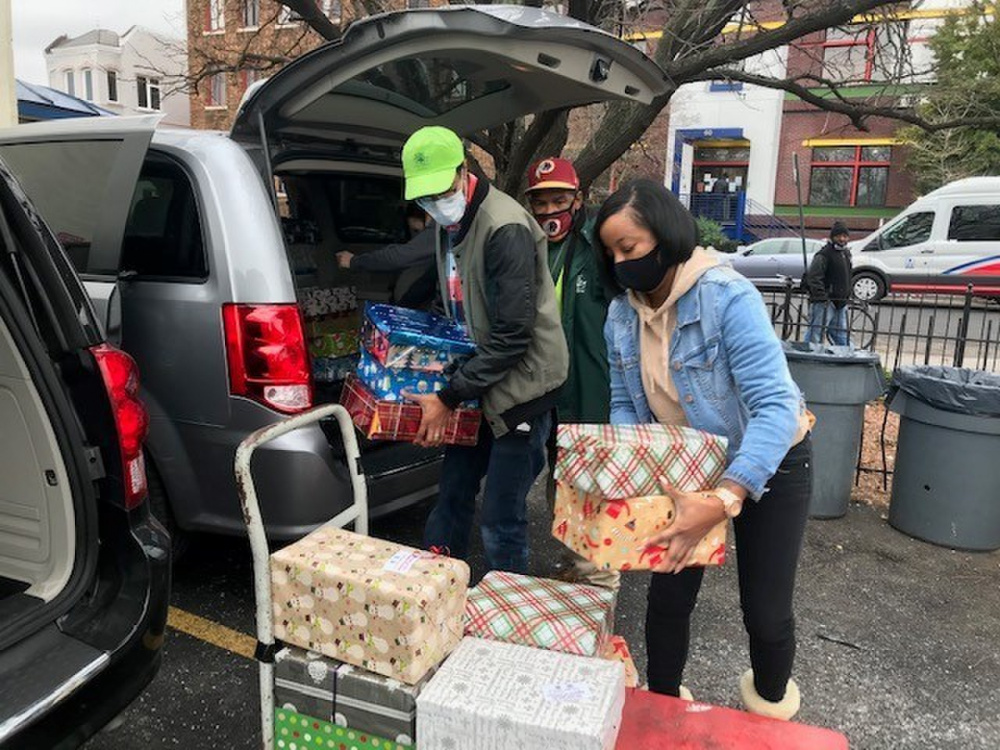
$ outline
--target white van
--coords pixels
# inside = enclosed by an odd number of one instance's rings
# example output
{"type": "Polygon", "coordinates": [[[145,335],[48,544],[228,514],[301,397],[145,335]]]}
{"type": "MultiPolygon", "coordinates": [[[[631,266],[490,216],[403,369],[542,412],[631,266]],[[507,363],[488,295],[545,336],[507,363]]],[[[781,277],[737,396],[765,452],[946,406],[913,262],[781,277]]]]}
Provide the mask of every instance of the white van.
{"type": "Polygon", "coordinates": [[[880,300],[888,291],[907,293],[964,293],[971,282],[978,296],[1000,296],[1000,177],[973,177],[950,183],[921,197],[890,222],[863,239],[851,243],[854,270],[853,291],[855,298],[864,301],[880,300]]]}

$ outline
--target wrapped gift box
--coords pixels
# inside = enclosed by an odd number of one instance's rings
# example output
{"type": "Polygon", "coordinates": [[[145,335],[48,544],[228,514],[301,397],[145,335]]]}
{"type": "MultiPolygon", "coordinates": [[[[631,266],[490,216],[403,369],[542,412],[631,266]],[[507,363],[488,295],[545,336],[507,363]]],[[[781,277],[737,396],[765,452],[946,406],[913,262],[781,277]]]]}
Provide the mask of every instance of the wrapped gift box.
{"type": "Polygon", "coordinates": [[[453,649],[460,639],[470,570],[464,562],[360,535],[326,525],[270,556],[275,633],[277,639],[412,685],[417,683],[453,649]]]}
{"type": "Polygon", "coordinates": [[[442,373],[438,373],[406,369],[386,368],[366,349],[362,349],[358,366],[358,377],[369,391],[379,400],[393,402],[405,401],[403,391],[411,391],[418,394],[436,393],[446,387],[447,379],[442,373]]]}
{"type": "Polygon", "coordinates": [[[349,355],[335,358],[329,357],[311,358],[313,379],[318,382],[325,383],[340,382],[356,371],[358,362],[358,354],[349,355]]]}
{"type": "MultiPolygon", "coordinates": [[[[341,396],[341,403],[349,412],[356,427],[369,439],[411,442],[415,439],[421,422],[422,410],[417,403],[379,401],[354,375],[349,375],[345,381],[341,396]]],[[[453,412],[446,426],[444,442],[448,444],[472,446],[477,443],[481,419],[480,410],[460,407],[453,412]]]]}
{"type": "MultiPolygon", "coordinates": [[[[664,560],[665,549],[658,546],[640,548],[641,544],[651,536],[666,529],[674,519],[673,501],[668,496],[660,495],[633,498],[626,500],[607,500],[583,492],[561,481],[557,483],[552,535],[572,550],[604,569],[629,570],[654,568],[664,560]]],[[[695,549],[690,565],[695,566],[721,565],[725,559],[726,541],[728,521],[723,521],[712,529],[695,549]]]]}
{"type": "Polygon", "coordinates": [[[357,309],[356,288],[348,286],[339,287],[309,287],[299,289],[298,296],[301,308],[306,318],[315,318],[328,315],[348,312],[357,309]]]}
{"type": "Polygon", "coordinates": [[[441,372],[458,359],[473,354],[475,346],[461,326],[446,318],[420,311],[380,304],[368,304],[366,308],[362,336],[365,346],[382,366],[392,369],[404,369],[428,372],[441,372]]]}
{"type": "Polygon", "coordinates": [[[613,627],[612,620],[615,595],[610,589],[538,578],[500,571],[490,571],[478,586],[470,591],[466,608],[465,635],[585,656],[600,656],[613,627]]]}
{"type": "Polygon", "coordinates": [[[359,335],[357,331],[348,330],[337,332],[325,333],[307,338],[309,354],[314,358],[339,358],[351,355],[359,351],[359,335]]]}
{"type": "Polygon", "coordinates": [[[548,750],[612,750],[618,733],[625,693],[624,670],[621,663],[467,637],[428,683],[416,701],[420,720],[420,747],[429,750],[452,748],[459,750],[522,750],[529,747],[548,750]]]}
{"type": "Polygon", "coordinates": [[[602,658],[612,661],[618,661],[624,666],[625,672],[625,684],[627,688],[636,688],[639,684],[639,678],[638,673],[630,652],[627,642],[623,637],[615,635],[608,639],[601,654],[602,658]]]}
{"type": "Polygon", "coordinates": [[[407,747],[413,746],[416,738],[416,698],[429,676],[412,686],[296,647],[285,647],[275,655],[275,702],[276,706],[384,738],[407,747]]]}
{"type": "Polygon", "coordinates": [[[350,727],[343,727],[332,722],[304,714],[288,708],[278,707],[275,711],[275,720],[274,724],[275,742],[274,747],[278,750],[313,750],[328,750],[332,748],[338,750],[414,750],[414,745],[391,741],[377,735],[350,727]]]}
{"type": "Polygon", "coordinates": [[[662,494],[661,477],[682,491],[694,491],[713,488],[725,469],[727,442],[726,438],[688,428],[659,425],[568,425],[559,425],[557,439],[558,449],[555,475],[557,479],[582,491],[608,499],[619,499],[662,494]]]}

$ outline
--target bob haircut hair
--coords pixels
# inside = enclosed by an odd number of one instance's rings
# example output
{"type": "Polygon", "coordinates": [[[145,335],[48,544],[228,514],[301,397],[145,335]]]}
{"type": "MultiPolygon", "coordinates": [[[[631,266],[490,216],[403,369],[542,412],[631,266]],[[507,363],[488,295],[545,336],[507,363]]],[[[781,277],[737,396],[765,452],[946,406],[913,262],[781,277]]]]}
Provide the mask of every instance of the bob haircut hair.
{"type": "Polygon", "coordinates": [[[661,183],[646,179],[638,179],[626,183],[603,203],[597,215],[594,236],[598,246],[604,283],[619,292],[624,291],[615,278],[614,261],[600,237],[602,227],[608,219],[626,209],[630,209],[637,223],[651,232],[664,255],[669,268],[684,262],[690,258],[699,240],[697,223],[688,209],[661,183]]]}

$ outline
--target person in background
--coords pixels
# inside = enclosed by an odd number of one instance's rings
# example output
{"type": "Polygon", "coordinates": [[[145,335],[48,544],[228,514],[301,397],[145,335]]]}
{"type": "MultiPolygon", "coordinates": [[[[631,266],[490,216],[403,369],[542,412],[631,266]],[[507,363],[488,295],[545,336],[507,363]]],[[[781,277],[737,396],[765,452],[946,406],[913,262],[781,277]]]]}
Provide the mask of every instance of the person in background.
{"type": "Polygon", "coordinates": [[[791,676],[796,644],[792,603],[796,570],[807,518],[812,477],[810,419],[758,290],[698,243],[697,225],[691,213],[661,183],[638,179],[611,195],[598,212],[595,230],[601,243],[604,272],[627,292],[612,301],[605,330],[611,377],[611,423],[616,424],[656,423],[690,427],[728,438],[727,469],[711,492],[682,492],[666,485],[664,491],[675,503],[675,518],[666,530],[646,542],[666,547],[666,559],[652,574],[646,619],[649,688],[655,692],[691,698],[681,681],[688,654],[691,617],[705,569],[686,566],[693,550],[710,529],[729,517],[734,521],[742,618],[749,637],[751,669],[740,679],[740,692],[748,711],[788,720],[798,711],[801,695],[791,676]]]}
{"type": "Polygon", "coordinates": [[[405,217],[410,238],[406,243],[389,245],[359,255],[346,251],[337,252],[336,256],[338,264],[341,268],[354,270],[376,272],[397,272],[416,265],[431,265],[434,257],[434,232],[428,224],[426,213],[415,203],[408,203],[405,217]]]}
{"type": "Polygon", "coordinates": [[[727,171],[722,171],[721,175],[715,182],[712,189],[712,192],[718,194],[728,194],[730,185],[727,171]]]}
{"type": "MultiPolygon", "coordinates": [[[[603,281],[594,244],[594,215],[586,209],[577,173],[571,161],[554,157],[540,160],[529,168],[526,200],[529,208],[548,238],[548,264],[555,286],[555,291],[570,357],[568,378],[561,392],[553,418],[553,427],[547,444],[550,470],[547,492],[550,508],[555,504],[555,469],[557,424],[583,423],[606,424],[609,418],[609,379],[607,353],[603,332],[608,306],[614,294],[603,281]]],[[[556,577],[618,588],[619,572],[600,570],[592,563],[566,549],[556,577]]]]}
{"type": "Polygon", "coordinates": [[[434,237],[441,296],[450,317],[466,327],[477,348],[475,353],[450,372],[447,387],[434,395],[403,394],[421,405],[423,413],[416,443],[426,446],[441,446],[448,418],[462,402],[479,399],[484,415],[477,446],[446,446],[437,502],[425,527],[425,546],[462,558],[467,555],[477,496],[485,477],[481,527],[488,568],[523,573],[528,571],[527,493],[545,465],[545,444],[551,428],[551,414],[567,375],[569,358],[552,281],[547,264],[547,237],[522,205],[470,172],[461,140],[454,132],[440,126],[419,129],[407,140],[402,152],[406,200],[417,200],[440,229],[434,237]]]}
{"type": "Polygon", "coordinates": [[[837,220],[831,229],[829,241],[814,255],[806,276],[806,284],[810,299],[810,318],[806,339],[808,343],[822,344],[825,336],[834,345],[849,346],[847,306],[851,293],[852,259],[847,244],[849,240],[849,231],[843,222],[837,220]]]}

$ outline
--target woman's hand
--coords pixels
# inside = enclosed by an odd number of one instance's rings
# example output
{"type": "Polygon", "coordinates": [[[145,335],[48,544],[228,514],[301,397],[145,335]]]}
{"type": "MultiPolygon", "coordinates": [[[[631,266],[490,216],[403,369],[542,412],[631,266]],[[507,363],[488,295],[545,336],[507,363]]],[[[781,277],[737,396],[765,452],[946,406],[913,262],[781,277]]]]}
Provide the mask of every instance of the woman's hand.
{"type": "Polygon", "coordinates": [[[664,560],[652,570],[663,573],[677,573],[684,569],[696,547],[712,528],[727,518],[723,505],[720,499],[704,492],[683,492],[662,481],[665,494],[674,501],[674,522],[664,531],[646,540],[644,547],[660,546],[666,549],[664,560]]]}

